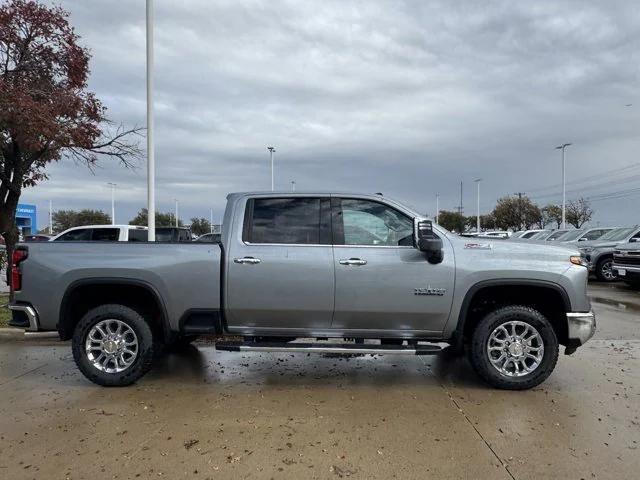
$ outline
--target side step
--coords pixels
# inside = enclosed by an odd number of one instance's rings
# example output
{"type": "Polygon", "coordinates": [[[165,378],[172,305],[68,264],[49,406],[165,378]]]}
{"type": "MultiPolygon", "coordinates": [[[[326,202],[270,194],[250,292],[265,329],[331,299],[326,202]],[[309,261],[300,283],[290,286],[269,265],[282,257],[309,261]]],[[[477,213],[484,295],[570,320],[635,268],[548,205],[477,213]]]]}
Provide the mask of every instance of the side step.
{"type": "Polygon", "coordinates": [[[361,344],[339,343],[332,344],[328,343],[304,343],[252,342],[222,341],[215,344],[216,350],[237,352],[242,351],[283,352],[322,353],[357,354],[384,354],[407,355],[427,355],[436,354],[442,351],[442,348],[436,345],[413,345],[409,346],[397,345],[361,344]]]}

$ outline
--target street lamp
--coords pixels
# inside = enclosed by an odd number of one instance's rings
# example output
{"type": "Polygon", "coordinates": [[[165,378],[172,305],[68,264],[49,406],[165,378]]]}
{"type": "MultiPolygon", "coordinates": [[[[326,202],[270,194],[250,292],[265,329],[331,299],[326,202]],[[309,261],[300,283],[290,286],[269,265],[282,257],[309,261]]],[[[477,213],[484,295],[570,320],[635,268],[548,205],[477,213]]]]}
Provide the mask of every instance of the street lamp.
{"type": "Polygon", "coordinates": [[[556,149],[560,149],[562,152],[562,228],[565,229],[566,227],[566,192],[565,159],[565,151],[566,147],[571,146],[573,143],[565,143],[561,145],[556,147],[556,149]]]}
{"type": "Polygon", "coordinates": [[[271,146],[268,146],[267,149],[270,153],[271,173],[271,191],[274,191],[274,152],[276,151],[275,147],[271,146]]]}
{"type": "Polygon", "coordinates": [[[436,194],[436,210],[435,219],[435,223],[438,224],[439,214],[439,194],[436,194]]]}
{"type": "Polygon", "coordinates": [[[175,199],[175,223],[176,229],[179,225],[179,219],[178,202],[179,204],[178,199],[175,199]]]}
{"type": "Polygon", "coordinates": [[[109,181],[108,184],[111,188],[111,221],[112,225],[115,225],[115,187],[118,185],[109,181]]]}
{"type": "Polygon", "coordinates": [[[294,192],[296,191],[296,183],[293,179],[291,182],[291,191],[294,192]]]}
{"type": "Polygon", "coordinates": [[[147,179],[148,241],[155,241],[155,170],[154,145],[153,86],[153,0],[146,0],[146,72],[147,114],[146,118],[147,122],[147,179]]]}
{"type": "Polygon", "coordinates": [[[213,208],[211,208],[210,211],[210,233],[213,234],[213,208]]]}
{"type": "Polygon", "coordinates": [[[480,220],[480,182],[483,180],[480,178],[473,180],[476,182],[477,186],[477,233],[480,233],[480,227],[481,229],[480,220]]]}

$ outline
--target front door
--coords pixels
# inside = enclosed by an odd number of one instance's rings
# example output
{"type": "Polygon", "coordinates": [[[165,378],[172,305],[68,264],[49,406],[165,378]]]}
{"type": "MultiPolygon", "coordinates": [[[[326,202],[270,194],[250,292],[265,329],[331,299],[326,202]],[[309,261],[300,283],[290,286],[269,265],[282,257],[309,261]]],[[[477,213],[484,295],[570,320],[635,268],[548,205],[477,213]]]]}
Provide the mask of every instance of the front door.
{"type": "Polygon", "coordinates": [[[245,333],[264,331],[270,333],[282,329],[326,329],[330,327],[334,303],[334,271],[330,229],[330,197],[289,196],[285,197],[259,197],[248,199],[246,204],[242,237],[233,238],[228,247],[227,260],[226,297],[227,323],[230,330],[245,333]]]}
{"type": "Polygon", "coordinates": [[[368,199],[348,198],[332,198],[335,270],[335,311],[331,328],[347,329],[442,332],[449,315],[453,296],[454,274],[454,261],[452,249],[448,241],[444,241],[445,254],[443,262],[435,265],[428,262],[425,255],[413,246],[413,218],[384,203],[368,199]]]}

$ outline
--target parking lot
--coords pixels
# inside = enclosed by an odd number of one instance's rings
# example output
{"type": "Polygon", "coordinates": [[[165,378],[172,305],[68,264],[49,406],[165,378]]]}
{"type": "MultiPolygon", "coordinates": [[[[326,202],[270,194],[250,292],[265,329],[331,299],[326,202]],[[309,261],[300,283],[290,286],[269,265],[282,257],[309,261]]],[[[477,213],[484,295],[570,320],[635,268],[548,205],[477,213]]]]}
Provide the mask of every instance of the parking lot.
{"type": "Polygon", "coordinates": [[[557,369],[544,384],[528,392],[495,391],[480,384],[466,361],[447,357],[340,357],[258,353],[244,354],[215,352],[210,344],[198,344],[184,353],[165,357],[150,375],[131,388],[103,389],[88,382],[75,368],[68,344],[49,340],[17,340],[0,336],[0,478],[121,478],[505,478],[636,478],[640,465],[640,295],[621,285],[594,284],[589,288],[599,324],[596,337],[573,356],[561,356],[557,369]]]}

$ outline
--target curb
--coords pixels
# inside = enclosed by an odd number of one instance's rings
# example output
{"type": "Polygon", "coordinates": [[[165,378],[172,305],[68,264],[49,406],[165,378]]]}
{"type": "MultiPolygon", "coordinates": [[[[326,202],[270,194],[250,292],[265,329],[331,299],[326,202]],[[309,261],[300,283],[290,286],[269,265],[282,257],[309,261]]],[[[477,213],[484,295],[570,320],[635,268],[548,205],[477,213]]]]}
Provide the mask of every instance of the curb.
{"type": "Polygon", "coordinates": [[[0,338],[4,339],[5,338],[17,339],[21,340],[26,338],[24,330],[16,328],[10,327],[5,328],[0,328],[0,338]]]}

